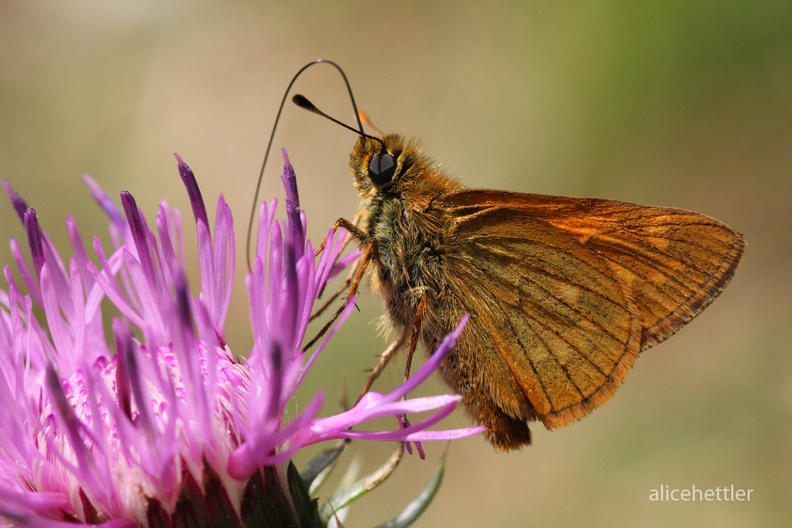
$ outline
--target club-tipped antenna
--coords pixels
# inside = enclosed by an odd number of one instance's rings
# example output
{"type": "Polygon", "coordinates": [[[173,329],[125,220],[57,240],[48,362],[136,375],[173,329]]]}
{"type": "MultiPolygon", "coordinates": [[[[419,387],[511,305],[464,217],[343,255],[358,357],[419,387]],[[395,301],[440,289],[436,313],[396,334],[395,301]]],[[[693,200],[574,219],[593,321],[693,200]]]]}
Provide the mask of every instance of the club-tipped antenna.
{"type": "MultiPolygon", "coordinates": [[[[301,94],[296,94],[292,99],[293,103],[302,108],[325,118],[353,132],[362,137],[373,140],[379,143],[384,151],[387,149],[383,141],[379,138],[367,134],[362,131],[362,124],[360,130],[357,130],[353,127],[344,123],[337,119],[325,113],[319,109],[309,100],[301,94]]],[[[360,115],[358,112],[358,121],[360,124],[360,115]]]]}
{"type": "Polygon", "coordinates": [[[266,149],[264,159],[260,171],[257,182],[247,230],[246,247],[246,256],[248,271],[252,271],[251,250],[251,243],[253,222],[256,215],[258,199],[265,169],[271,149],[276,129],[286,101],[290,91],[296,80],[304,71],[313,66],[319,64],[327,64],[334,67],[341,75],[347,88],[359,128],[356,132],[367,137],[363,132],[363,127],[352,91],[351,86],[343,70],[339,65],[332,61],[324,59],[317,59],[303,66],[294,76],[287,87],[279,107],[266,149]]]}

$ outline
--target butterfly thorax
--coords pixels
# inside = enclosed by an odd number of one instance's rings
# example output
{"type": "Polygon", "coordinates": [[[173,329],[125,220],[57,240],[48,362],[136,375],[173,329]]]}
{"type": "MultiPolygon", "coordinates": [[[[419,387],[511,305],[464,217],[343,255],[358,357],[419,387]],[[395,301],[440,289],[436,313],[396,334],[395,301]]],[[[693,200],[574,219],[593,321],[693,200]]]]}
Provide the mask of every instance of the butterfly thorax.
{"type": "Polygon", "coordinates": [[[460,184],[441,172],[435,164],[423,154],[414,142],[407,142],[399,135],[388,135],[383,138],[387,151],[396,160],[397,166],[393,179],[388,185],[378,188],[371,181],[368,170],[371,157],[382,151],[382,146],[373,140],[362,138],[356,145],[351,154],[351,164],[356,186],[361,196],[359,227],[377,242],[378,258],[374,259],[370,275],[374,292],[383,298],[391,321],[400,326],[412,323],[419,303],[424,296],[431,305],[437,305],[446,288],[443,265],[444,235],[449,219],[443,210],[432,207],[432,202],[438,197],[462,188],[460,184]]]}

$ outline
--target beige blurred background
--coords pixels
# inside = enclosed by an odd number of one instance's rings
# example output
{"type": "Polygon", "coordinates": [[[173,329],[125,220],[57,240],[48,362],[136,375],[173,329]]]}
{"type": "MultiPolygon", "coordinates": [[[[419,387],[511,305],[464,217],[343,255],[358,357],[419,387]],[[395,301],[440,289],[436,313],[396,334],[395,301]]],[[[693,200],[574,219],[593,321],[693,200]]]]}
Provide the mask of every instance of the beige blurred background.
{"type": "MultiPolygon", "coordinates": [[[[69,212],[77,218],[85,235],[105,234],[105,221],[78,178],[87,171],[113,195],[127,188],[150,216],[163,198],[190,214],[171,152],[178,152],[194,168],[212,212],[219,192],[224,194],[235,212],[240,278],[243,271],[243,240],[255,179],[278,104],[290,77],[308,60],[330,57],[344,65],[359,103],[380,128],[422,138],[425,150],[473,186],[555,194],[600,196],[641,203],[691,208],[721,219],[746,234],[749,250],[731,286],[713,306],[671,340],[645,353],[613,401],[582,422],[551,434],[535,425],[535,446],[510,455],[495,454],[481,437],[452,445],[444,487],[418,526],[692,526],[777,527],[792,517],[792,356],[791,208],[792,190],[792,3],[785,1],[518,2],[508,3],[332,2],[100,1],[0,3],[0,172],[38,211],[42,222],[64,251],[67,247],[63,220],[69,212]],[[751,503],[652,503],[648,493],[659,485],[753,488],[751,503]]],[[[297,108],[287,107],[274,145],[289,148],[314,241],[340,216],[353,217],[357,205],[347,166],[353,135],[297,108]]],[[[354,393],[384,342],[373,323],[380,312],[378,301],[367,297],[325,355],[300,395],[326,389],[326,412],[334,411],[343,380],[354,393]]],[[[355,506],[345,526],[373,526],[396,514],[427,480],[444,446],[427,444],[428,460],[407,459],[388,483],[355,506]]],[[[296,88],[335,117],[354,119],[341,81],[329,67],[318,67],[302,77],[296,88]]],[[[234,349],[243,353],[250,345],[245,295],[239,290],[227,331],[234,349]]],[[[282,197],[277,151],[265,179],[263,198],[282,197]]],[[[8,203],[0,203],[1,239],[23,234],[8,203]]],[[[391,446],[356,446],[366,469],[384,460],[391,446]]],[[[394,366],[379,389],[398,383],[400,366],[394,366]]],[[[470,423],[461,411],[446,424],[460,426],[470,423]]],[[[10,261],[6,242],[2,242],[2,262],[10,261]]],[[[437,382],[424,393],[445,391],[437,382]]]]}

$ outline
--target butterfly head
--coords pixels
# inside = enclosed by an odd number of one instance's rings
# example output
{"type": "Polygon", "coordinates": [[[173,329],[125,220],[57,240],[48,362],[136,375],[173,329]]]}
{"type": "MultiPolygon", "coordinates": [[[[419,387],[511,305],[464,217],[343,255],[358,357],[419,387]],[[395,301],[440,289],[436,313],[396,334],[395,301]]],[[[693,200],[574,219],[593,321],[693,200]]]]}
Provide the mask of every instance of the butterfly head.
{"type": "Polygon", "coordinates": [[[394,191],[409,166],[405,166],[405,145],[402,136],[395,134],[385,135],[382,139],[361,136],[356,143],[350,155],[350,165],[357,189],[363,194],[370,194],[389,190],[394,191]]]}

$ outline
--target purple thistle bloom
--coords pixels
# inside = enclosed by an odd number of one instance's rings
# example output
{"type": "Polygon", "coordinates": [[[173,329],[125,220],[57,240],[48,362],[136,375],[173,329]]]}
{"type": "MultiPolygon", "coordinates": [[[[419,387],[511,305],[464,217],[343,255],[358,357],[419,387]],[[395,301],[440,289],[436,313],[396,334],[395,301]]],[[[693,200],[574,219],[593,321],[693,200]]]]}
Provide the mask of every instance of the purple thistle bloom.
{"type": "Polygon", "coordinates": [[[15,239],[10,242],[17,276],[5,265],[6,290],[0,290],[0,422],[0,521],[31,527],[103,526],[118,527],[193,525],[230,526],[256,525],[257,519],[273,519],[314,526],[301,516],[298,493],[293,492],[290,459],[300,448],[326,440],[349,439],[412,442],[455,439],[482,432],[481,427],[441,431],[426,430],[452,411],[460,397],[453,395],[405,399],[406,394],[430,375],[453,347],[464,321],[411,380],[388,394],[370,393],[351,409],[335,416],[319,417],[323,395],[318,394],[294,416],[286,410],[304,376],[353,307],[354,299],[310,356],[301,349],[315,300],[325,284],[353,262],[357,254],[340,255],[345,232],[328,233],[328,244],[318,260],[305,236],[305,214],[300,209],[294,172],[286,157],[287,229],[275,219],[276,202],[261,205],[253,271],[246,276],[254,346],[244,362],[231,352],[225,340],[224,329],[232,289],[235,251],[231,210],[220,196],[214,228],[210,231],[207,212],[193,173],[177,155],[179,171],[189,194],[197,231],[200,286],[197,296],[187,286],[180,213],[161,204],[153,227],[149,225],[130,193],[121,193],[121,210],[89,177],[84,180],[109,218],[112,249],[94,239],[92,261],[72,217],[65,222],[74,254],[64,261],[40,226],[35,212],[4,182],[27,234],[32,271],[15,239]],[[372,418],[429,411],[421,421],[385,432],[354,429],[372,418]],[[281,510],[271,514],[273,499],[281,510]]]}

